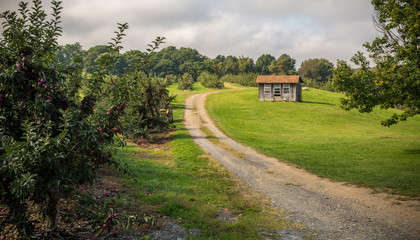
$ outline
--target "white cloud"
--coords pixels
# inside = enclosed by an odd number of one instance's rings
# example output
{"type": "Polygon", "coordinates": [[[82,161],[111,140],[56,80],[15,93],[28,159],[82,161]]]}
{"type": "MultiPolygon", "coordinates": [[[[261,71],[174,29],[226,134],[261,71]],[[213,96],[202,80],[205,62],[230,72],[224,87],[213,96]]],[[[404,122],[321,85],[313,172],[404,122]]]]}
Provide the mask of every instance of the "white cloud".
{"type": "MultiPolygon", "coordinates": [[[[295,58],[298,68],[303,60],[310,58],[323,57],[335,63],[337,58],[348,60],[356,51],[363,50],[362,44],[373,39],[375,33],[371,19],[372,7],[367,0],[298,0],[204,0],[200,1],[188,0],[63,0],[62,24],[64,32],[60,40],[61,44],[79,42],[86,48],[101,44],[106,44],[113,35],[118,23],[128,22],[130,28],[123,43],[126,50],[135,49],[144,50],[147,44],[154,40],[156,36],[163,36],[167,38],[166,43],[162,46],[191,47],[210,57],[216,57],[218,54],[253,57],[255,62],[260,55],[268,53],[278,58],[284,52],[295,58]]],[[[18,0],[2,0],[0,11],[4,11],[13,7],[17,8],[18,0]]]]}

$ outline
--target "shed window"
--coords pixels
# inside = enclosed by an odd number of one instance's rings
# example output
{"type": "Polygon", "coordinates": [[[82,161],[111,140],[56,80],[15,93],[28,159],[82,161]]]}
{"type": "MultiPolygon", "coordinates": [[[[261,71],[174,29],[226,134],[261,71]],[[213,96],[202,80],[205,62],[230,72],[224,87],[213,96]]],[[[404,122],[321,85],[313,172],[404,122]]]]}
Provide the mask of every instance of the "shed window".
{"type": "Polygon", "coordinates": [[[281,84],[274,84],[274,96],[281,96],[281,84]]]}
{"type": "Polygon", "coordinates": [[[290,91],[290,84],[283,84],[283,93],[289,93],[290,91]]]}
{"type": "Polygon", "coordinates": [[[264,94],[268,94],[267,95],[271,94],[271,84],[264,84],[264,94]]]}

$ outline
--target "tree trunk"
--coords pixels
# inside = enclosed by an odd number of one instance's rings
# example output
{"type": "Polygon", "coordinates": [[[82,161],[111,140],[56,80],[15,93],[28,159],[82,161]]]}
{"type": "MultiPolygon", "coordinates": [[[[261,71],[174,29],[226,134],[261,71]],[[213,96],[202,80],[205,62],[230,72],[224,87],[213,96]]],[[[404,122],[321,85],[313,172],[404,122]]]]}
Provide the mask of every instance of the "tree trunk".
{"type": "Polygon", "coordinates": [[[59,193],[58,189],[50,189],[47,193],[47,202],[46,209],[45,213],[47,222],[46,221],[47,227],[54,228],[58,226],[59,212],[59,193]]]}

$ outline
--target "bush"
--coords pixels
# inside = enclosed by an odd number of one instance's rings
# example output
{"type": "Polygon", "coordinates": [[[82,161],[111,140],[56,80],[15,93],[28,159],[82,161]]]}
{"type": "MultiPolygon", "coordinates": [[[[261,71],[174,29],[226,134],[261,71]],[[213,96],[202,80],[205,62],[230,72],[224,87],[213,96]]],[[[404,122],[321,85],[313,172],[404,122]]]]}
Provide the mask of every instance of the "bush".
{"type": "Polygon", "coordinates": [[[193,80],[192,75],[188,73],[184,73],[182,77],[179,79],[178,84],[178,89],[183,90],[192,90],[194,81],[193,80]]]}
{"type": "Polygon", "coordinates": [[[163,80],[162,83],[163,86],[168,87],[172,84],[177,82],[178,81],[177,76],[178,75],[174,75],[170,74],[171,75],[166,75],[163,80]]]}
{"type": "Polygon", "coordinates": [[[155,78],[156,79],[139,78],[134,88],[136,92],[133,97],[129,102],[126,115],[122,119],[122,123],[127,135],[128,135],[135,141],[139,138],[145,138],[149,137],[150,133],[157,131],[158,132],[166,130],[169,126],[169,121],[165,113],[160,111],[163,109],[168,109],[170,104],[175,97],[169,95],[169,92],[163,84],[161,79],[155,78]]]}
{"type": "Polygon", "coordinates": [[[198,78],[198,80],[204,87],[211,88],[215,88],[219,89],[223,88],[224,84],[223,80],[218,77],[218,75],[209,73],[210,72],[202,72],[198,78]]]}

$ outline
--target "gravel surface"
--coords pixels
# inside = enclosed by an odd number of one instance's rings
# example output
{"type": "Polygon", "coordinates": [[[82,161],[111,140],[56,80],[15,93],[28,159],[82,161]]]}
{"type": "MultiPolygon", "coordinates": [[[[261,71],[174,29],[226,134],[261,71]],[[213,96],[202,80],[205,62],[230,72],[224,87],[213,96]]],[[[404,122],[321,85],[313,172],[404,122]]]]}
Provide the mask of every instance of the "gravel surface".
{"type": "Polygon", "coordinates": [[[299,222],[310,229],[314,238],[325,239],[420,239],[420,201],[398,201],[395,196],[384,194],[386,193],[373,194],[371,189],[357,187],[339,182],[335,182],[315,176],[290,164],[284,163],[276,159],[262,155],[250,148],[240,144],[227,137],[216,127],[209,117],[204,106],[206,95],[216,92],[197,94],[187,98],[185,105],[185,125],[195,142],[206,152],[243,180],[256,191],[261,193],[272,200],[273,205],[287,211],[288,217],[294,221],[299,222]],[[200,130],[202,126],[207,127],[222,142],[228,145],[240,154],[236,154],[210,142],[200,130]]]}

